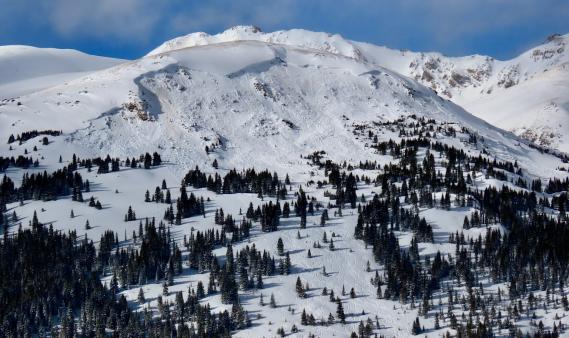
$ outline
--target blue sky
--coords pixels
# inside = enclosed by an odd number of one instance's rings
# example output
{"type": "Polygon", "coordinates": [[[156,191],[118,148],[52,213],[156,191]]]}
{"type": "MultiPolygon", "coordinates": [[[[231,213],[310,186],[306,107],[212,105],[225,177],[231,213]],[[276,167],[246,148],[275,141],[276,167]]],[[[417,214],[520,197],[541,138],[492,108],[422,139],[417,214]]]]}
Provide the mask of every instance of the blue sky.
{"type": "Polygon", "coordinates": [[[197,31],[216,33],[237,24],[252,24],[261,27],[264,31],[297,28],[338,33],[350,39],[417,51],[439,51],[447,55],[486,54],[501,59],[510,58],[541,42],[552,33],[569,33],[569,0],[349,0],[231,0],[0,0],[0,45],[23,44],[45,47],[72,48],[93,54],[132,59],[143,55],[167,39],[197,31]]]}

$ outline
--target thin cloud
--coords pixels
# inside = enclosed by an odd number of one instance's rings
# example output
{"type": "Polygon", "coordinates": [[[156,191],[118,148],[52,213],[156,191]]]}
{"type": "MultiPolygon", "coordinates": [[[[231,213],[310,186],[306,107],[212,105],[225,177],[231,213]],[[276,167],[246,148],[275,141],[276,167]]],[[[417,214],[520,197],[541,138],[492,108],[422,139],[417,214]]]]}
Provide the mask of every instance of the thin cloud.
{"type": "Polygon", "coordinates": [[[255,25],[269,29],[274,29],[287,23],[294,19],[295,15],[297,14],[299,1],[293,0],[261,1],[257,0],[251,1],[210,1],[205,5],[183,10],[176,14],[169,23],[170,32],[181,34],[185,34],[197,31],[206,31],[215,32],[236,25],[255,25]]]}
{"type": "Polygon", "coordinates": [[[159,2],[144,0],[123,0],[119,1],[111,0],[84,1],[70,0],[54,0],[48,16],[48,19],[55,31],[65,37],[88,36],[100,38],[108,37],[138,41],[144,40],[146,36],[150,34],[161,16],[159,2]]]}
{"type": "Polygon", "coordinates": [[[565,0],[387,0],[319,0],[304,1],[298,0],[212,0],[208,1],[180,0],[159,1],[141,0],[0,0],[0,41],[17,41],[18,36],[26,37],[26,42],[46,41],[65,42],[66,46],[88,40],[98,46],[113,45],[139,51],[150,50],[168,38],[197,31],[218,32],[234,25],[243,24],[257,25],[266,31],[296,27],[341,34],[349,38],[395,47],[424,50],[437,50],[454,55],[473,51],[473,44],[480,46],[488,39],[498,37],[504,41],[503,50],[516,50],[535,42],[536,36],[557,32],[564,33],[569,32],[569,2],[565,0]]]}

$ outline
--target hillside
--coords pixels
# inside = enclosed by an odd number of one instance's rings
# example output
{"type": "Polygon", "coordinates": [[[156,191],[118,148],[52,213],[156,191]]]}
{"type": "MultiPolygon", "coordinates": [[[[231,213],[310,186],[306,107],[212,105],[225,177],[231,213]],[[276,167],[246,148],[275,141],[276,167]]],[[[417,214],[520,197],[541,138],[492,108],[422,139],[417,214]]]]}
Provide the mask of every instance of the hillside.
{"type": "Polygon", "coordinates": [[[552,35],[541,45],[531,49],[510,60],[497,60],[487,56],[477,55],[461,57],[447,57],[439,53],[418,53],[410,51],[401,51],[375,45],[347,40],[338,35],[298,30],[281,31],[264,33],[257,27],[235,27],[217,35],[210,35],[203,33],[194,33],[168,41],[149,53],[151,55],[175,49],[224,42],[242,40],[254,40],[302,47],[345,56],[358,60],[370,62],[415,79],[444,97],[462,106],[468,111],[492,124],[540,144],[564,151],[569,151],[569,113],[567,93],[569,92],[568,71],[569,53],[566,47],[569,37],[565,35],[552,35]]]}
{"type": "Polygon", "coordinates": [[[114,66],[124,61],[121,60],[89,55],[73,50],[68,50],[49,48],[39,48],[28,46],[0,46],[0,87],[0,99],[7,99],[27,94],[57,85],[76,78],[82,77],[89,73],[114,66]]]}
{"type": "Polygon", "coordinates": [[[514,155],[537,174],[550,175],[543,166],[535,164],[528,154],[528,147],[514,137],[474,117],[462,109],[415,82],[374,64],[337,54],[278,44],[253,41],[238,41],[176,50],[130,62],[21,98],[16,102],[6,102],[0,108],[2,123],[0,134],[6,138],[10,135],[33,129],[40,125],[42,129],[60,129],[69,134],[68,143],[91,156],[102,153],[121,156],[159,148],[169,157],[175,157],[179,163],[190,166],[210,161],[203,150],[207,146],[220,149],[221,165],[241,167],[254,161],[271,169],[283,169],[297,162],[298,154],[322,150],[332,153],[337,161],[349,160],[356,161],[365,160],[369,154],[352,135],[353,125],[392,120],[410,114],[464,125],[488,140],[498,158],[512,159],[514,155]]]}
{"type": "Polygon", "coordinates": [[[0,103],[0,234],[0,333],[63,336],[115,334],[136,337],[347,337],[471,336],[504,337],[526,333],[541,337],[567,334],[567,271],[569,159],[489,124],[412,78],[393,70],[403,59],[384,56],[392,63],[380,62],[380,51],[330,35],[297,30],[265,34],[252,27],[237,27],[214,37],[199,33],[170,41],[141,59],[119,63],[0,103]]]}

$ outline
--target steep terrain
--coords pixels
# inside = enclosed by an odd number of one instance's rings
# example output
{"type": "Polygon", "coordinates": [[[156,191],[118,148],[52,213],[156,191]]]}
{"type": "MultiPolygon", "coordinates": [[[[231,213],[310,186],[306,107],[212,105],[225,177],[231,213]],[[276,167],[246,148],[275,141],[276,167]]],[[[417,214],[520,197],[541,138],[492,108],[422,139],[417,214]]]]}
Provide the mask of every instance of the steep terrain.
{"type": "MultiPolygon", "coordinates": [[[[569,257],[564,248],[569,235],[567,224],[569,159],[489,124],[440,95],[443,91],[409,72],[398,73],[419,55],[346,41],[340,37],[297,30],[265,34],[253,27],[237,27],[215,36],[198,33],[170,41],[139,60],[124,62],[0,102],[0,216],[3,242],[0,256],[0,300],[10,299],[0,311],[0,328],[9,333],[79,330],[85,333],[191,337],[221,336],[252,337],[345,337],[354,332],[360,337],[408,337],[412,334],[432,337],[490,331],[499,338],[519,333],[567,332],[566,267],[569,257]],[[18,276],[23,261],[42,262],[54,256],[34,253],[34,246],[7,245],[6,238],[30,241],[45,229],[47,234],[69,234],[74,246],[95,244],[80,252],[87,258],[73,261],[70,252],[64,257],[69,265],[51,264],[47,272],[81,276],[63,284],[53,277],[49,297],[36,290],[43,285],[32,270],[18,276]],[[89,302],[82,283],[100,281],[106,286],[89,302]],[[100,305],[104,294],[111,294],[106,304],[119,300],[111,309],[100,305]],[[26,302],[17,303],[21,291],[26,302]]],[[[448,88],[453,99],[470,86],[448,88]]],[[[505,89],[520,88],[533,80],[529,79],[505,89]]],[[[50,243],[44,238],[34,244],[50,243]]]]}
{"type": "Polygon", "coordinates": [[[447,57],[439,53],[421,53],[395,50],[370,44],[347,40],[338,35],[298,30],[281,31],[266,33],[255,27],[236,27],[214,36],[203,33],[194,33],[168,41],[148,54],[151,55],[180,48],[240,40],[253,40],[297,46],[346,56],[357,60],[370,62],[413,78],[436,91],[440,95],[460,105],[473,114],[499,127],[513,132],[537,143],[564,151],[569,151],[569,97],[569,80],[568,71],[569,53],[566,46],[569,39],[568,35],[552,35],[541,45],[531,49],[511,60],[501,61],[487,56],[475,55],[463,57],[447,57]]]}
{"type": "Polygon", "coordinates": [[[339,161],[347,160],[356,161],[365,160],[369,152],[352,134],[353,125],[385,121],[412,114],[441,121],[453,122],[471,129],[487,140],[488,146],[498,158],[515,159],[529,166],[536,175],[550,176],[549,168],[536,164],[529,156],[528,146],[516,138],[474,117],[458,106],[437,96],[435,92],[407,78],[372,63],[335,53],[265,42],[244,40],[175,50],[119,65],[13,101],[5,101],[0,108],[0,134],[7,139],[9,135],[35,129],[40,125],[44,129],[61,129],[68,134],[69,145],[90,156],[109,153],[113,156],[124,156],[160,148],[164,154],[187,166],[208,162],[205,146],[218,150],[221,163],[227,167],[243,167],[252,161],[272,169],[286,168],[297,162],[298,154],[322,150],[330,152],[339,161]]]}

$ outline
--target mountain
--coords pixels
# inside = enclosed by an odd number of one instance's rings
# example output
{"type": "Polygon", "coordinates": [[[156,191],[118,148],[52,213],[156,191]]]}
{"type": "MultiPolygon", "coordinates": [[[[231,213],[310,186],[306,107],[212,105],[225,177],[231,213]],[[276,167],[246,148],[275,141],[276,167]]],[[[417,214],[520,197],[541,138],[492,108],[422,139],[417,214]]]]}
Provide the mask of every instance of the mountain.
{"type": "MultiPolygon", "coordinates": [[[[386,66],[413,78],[435,90],[443,97],[447,98],[460,105],[473,114],[501,128],[512,131],[516,134],[540,144],[564,151],[569,151],[569,96],[569,53],[566,46],[569,40],[569,35],[553,35],[543,44],[529,50],[510,60],[502,61],[485,56],[476,55],[456,58],[445,57],[436,53],[402,53],[401,57],[408,61],[404,67],[400,65],[386,66]]],[[[389,63],[381,52],[381,48],[363,44],[358,45],[371,60],[380,64],[389,63]]]]}
{"type": "MultiPolygon", "coordinates": [[[[186,47],[151,55],[82,77],[40,92],[20,97],[17,101],[6,101],[0,108],[0,135],[7,139],[9,135],[35,129],[60,129],[69,134],[69,144],[78,147],[77,152],[96,156],[105,153],[120,157],[160,148],[166,157],[175,157],[183,167],[210,162],[211,155],[204,152],[205,147],[220,148],[220,162],[227,167],[244,167],[251,162],[273,169],[285,169],[298,162],[298,155],[324,150],[332,155],[336,161],[365,161],[370,151],[353,135],[356,125],[388,121],[412,114],[465,126],[496,145],[492,150],[496,156],[523,162],[536,174],[550,177],[549,169],[535,164],[528,146],[515,137],[486,123],[409,78],[357,57],[348,57],[338,52],[339,46],[328,44],[328,51],[316,47],[318,43],[314,42],[308,47],[252,40],[241,36],[242,40],[186,47]]],[[[250,28],[236,28],[221,35],[248,34],[250,28]]]]}
{"type": "Polygon", "coordinates": [[[9,46],[0,46],[0,87],[0,99],[11,98],[27,94],[57,85],[73,79],[81,77],[89,73],[114,66],[125,61],[104,57],[93,56],[74,50],[69,50],[49,48],[38,48],[29,46],[11,45],[9,46]]]}
{"type": "MultiPolygon", "coordinates": [[[[19,96],[0,100],[0,304],[0,331],[8,336],[51,336],[214,337],[355,337],[463,336],[562,335],[567,333],[564,315],[569,309],[566,295],[569,233],[569,156],[538,145],[480,119],[452,101],[470,87],[450,87],[447,99],[439,89],[405,71],[418,55],[349,41],[340,36],[296,30],[262,34],[256,27],[236,27],[214,36],[197,33],[168,42],[141,58],[73,73],[75,77],[34,90],[40,70],[7,82],[7,86],[27,82],[19,96]]],[[[68,65],[51,73],[58,80],[68,65]]],[[[433,71],[442,87],[447,79],[433,71]]],[[[523,86],[521,80],[501,92],[523,86]]]]}
{"type": "Polygon", "coordinates": [[[370,44],[347,40],[340,36],[297,29],[265,33],[258,28],[250,26],[239,26],[213,36],[205,33],[194,33],[168,41],[148,54],[152,55],[181,48],[224,42],[243,40],[254,40],[303,47],[340,55],[376,64],[414,79],[434,90],[441,96],[451,100],[464,108],[471,113],[499,127],[513,132],[538,144],[569,152],[569,82],[569,53],[566,46],[569,39],[569,35],[552,35],[540,46],[533,48],[510,60],[502,61],[486,56],[476,55],[461,57],[447,57],[439,53],[420,53],[396,50],[370,44]]]}

